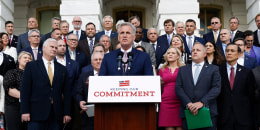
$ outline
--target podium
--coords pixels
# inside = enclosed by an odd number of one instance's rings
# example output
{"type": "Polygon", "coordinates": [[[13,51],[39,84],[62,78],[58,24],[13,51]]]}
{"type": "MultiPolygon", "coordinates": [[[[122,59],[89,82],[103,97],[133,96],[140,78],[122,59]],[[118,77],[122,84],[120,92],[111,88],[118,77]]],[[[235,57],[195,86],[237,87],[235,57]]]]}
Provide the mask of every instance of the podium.
{"type": "Polygon", "coordinates": [[[156,116],[155,103],[161,102],[160,77],[156,76],[94,76],[90,77],[89,84],[89,91],[88,102],[95,103],[95,107],[94,126],[95,130],[156,130],[156,116]]]}

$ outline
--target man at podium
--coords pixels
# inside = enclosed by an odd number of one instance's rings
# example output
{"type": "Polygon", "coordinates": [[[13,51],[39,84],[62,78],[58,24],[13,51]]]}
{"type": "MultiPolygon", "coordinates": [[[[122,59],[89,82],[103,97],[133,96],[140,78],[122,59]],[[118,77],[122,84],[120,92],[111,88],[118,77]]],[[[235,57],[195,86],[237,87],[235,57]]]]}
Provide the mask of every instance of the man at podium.
{"type": "Polygon", "coordinates": [[[132,47],[132,44],[135,38],[136,29],[131,23],[127,22],[120,24],[118,31],[118,39],[121,45],[121,48],[114,51],[105,55],[102,62],[100,70],[99,76],[116,75],[145,75],[153,75],[153,70],[151,61],[149,56],[147,53],[143,52],[137,50],[132,47]]]}

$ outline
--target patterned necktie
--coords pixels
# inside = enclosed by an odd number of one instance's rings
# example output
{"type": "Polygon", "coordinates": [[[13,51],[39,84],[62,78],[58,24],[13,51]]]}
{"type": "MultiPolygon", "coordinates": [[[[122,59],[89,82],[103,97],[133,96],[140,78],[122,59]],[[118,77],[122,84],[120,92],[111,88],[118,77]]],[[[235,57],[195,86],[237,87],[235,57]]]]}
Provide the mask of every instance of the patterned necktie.
{"type": "Polygon", "coordinates": [[[74,51],[71,51],[71,55],[70,55],[72,60],[75,60],[74,51]]]}
{"type": "Polygon", "coordinates": [[[231,31],[232,37],[231,38],[231,42],[233,42],[234,38],[234,33],[235,32],[231,31]]]}
{"type": "Polygon", "coordinates": [[[77,30],[76,33],[77,37],[79,40],[79,35],[77,30]]]}
{"type": "Polygon", "coordinates": [[[230,82],[231,91],[233,89],[234,79],[234,69],[235,68],[231,67],[230,78],[229,80],[230,82]]]}
{"type": "MultiPolygon", "coordinates": [[[[127,52],[125,50],[124,53],[122,61],[126,63],[128,59],[127,54],[127,52]]],[[[127,64],[125,64],[125,67],[124,72],[126,72],[127,68],[127,64]]]]}
{"type": "Polygon", "coordinates": [[[200,71],[199,68],[200,64],[195,64],[196,67],[194,75],[194,85],[196,85],[200,71]]]}
{"type": "Polygon", "coordinates": [[[93,49],[93,39],[91,37],[90,42],[90,46],[89,44],[90,51],[90,55],[92,53],[93,49]]]}
{"type": "Polygon", "coordinates": [[[49,60],[48,65],[48,75],[50,82],[51,86],[52,85],[53,79],[53,75],[51,66],[51,62],[49,60]]]}
{"type": "Polygon", "coordinates": [[[9,36],[10,42],[10,46],[12,42],[12,40],[11,38],[13,37],[9,36]]]}
{"type": "Polygon", "coordinates": [[[214,32],[214,40],[216,44],[217,41],[217,32],[214,32]]]}
{"type": "Polygon", "coordinates": [[[192,46],[193,48],[192,41],[192,37],[191,36],[187,37],[189,38],[188,42],[188,46],[191,53],[192,50],[192,46]]]}
{"type": "Polygon", "coordinates": [[[34,59],[37,60],[37,49],[33,49],[33,51],[34,59]]]}

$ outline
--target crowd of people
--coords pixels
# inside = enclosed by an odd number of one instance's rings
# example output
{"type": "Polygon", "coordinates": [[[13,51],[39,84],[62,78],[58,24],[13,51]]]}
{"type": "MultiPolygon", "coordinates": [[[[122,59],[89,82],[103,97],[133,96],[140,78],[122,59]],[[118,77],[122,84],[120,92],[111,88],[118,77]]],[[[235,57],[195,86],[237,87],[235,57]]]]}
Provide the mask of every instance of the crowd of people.
{"type": "Polygon", "coordinates": [[[113,18],[108,15],[103,18],[103,31],[97,32],[95,24],[90,22],[85,25],[86,30],[81,30],[82,22],[81,17],[75,16],[72,22],[73,30],[69,32],[70,23],[57,17],[52,18],[51,23],[52,31],[44,35],[39,32],[37,18],[29,17],[27,25],[28,31],[18,36],[14,35],[14,24],[11,20],[5,23],[6,32],[0,33],[0,115],[4,116],[5,130],[55,130],[64,129],[69,130],[94,129],[94,117],[88,117],[85,111],[88,111],[87,104],[89,76],[126,75],[157,75],[161,77],[162,101],[159,106],[157,121],[157,129],[176,130],[188,130],[184,110],[188,109],[193,115],[197,115],[199,110],[203,107],[209,108],[213,127],[201,128],[203,130],[249,130],[260,129],[260,84],[260,32],[260,13],[254,18],[258,29],[254,32],[250,30],[242,31],[238,30],[240,20],[236,17],[229,18],[229,29],[225,28],[221,29],[221,20],[217,17],[211,18],[211,31],[200,37],[195,35],[196,21],[190,18],[184,22],[180,21],[175,22],[171,19],[167,19],[163,22],[165,34],[159,37],[157,28],[146,29],[140,26],[140,17],[132,16],[128,21],[120,20],[116,23],[116,32],[113,31],[113,18]],[[131,66],[127,66],[128,57],[131,53],[133,57],[131,66]],[[118,63],[118,54],[122,54],[122,65],[118,63]]]}

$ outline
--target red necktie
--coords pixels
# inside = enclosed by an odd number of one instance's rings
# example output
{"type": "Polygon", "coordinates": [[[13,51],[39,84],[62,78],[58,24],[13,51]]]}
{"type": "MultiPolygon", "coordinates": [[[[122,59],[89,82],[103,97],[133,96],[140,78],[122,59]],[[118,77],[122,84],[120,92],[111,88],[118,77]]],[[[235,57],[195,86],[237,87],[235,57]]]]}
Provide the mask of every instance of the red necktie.
{"type": "Polygon", "coordinates": [[[231,91],[233,89],[234,79],[234,69],[235,68],[231,67],[230,80],[229,79],[230,83],[231,91]]]}
{"type": "Polygon", "coordinates": [[[12,42],[12,41],[11,37],[12,38],[11,36],[9,37],[10,41],[10,46],[12,42]]]}
{"type": "Polygon", "coordinates": [[[64,42],[67,43],[66,41],[66,37],[64,35],[64,42]]]}

